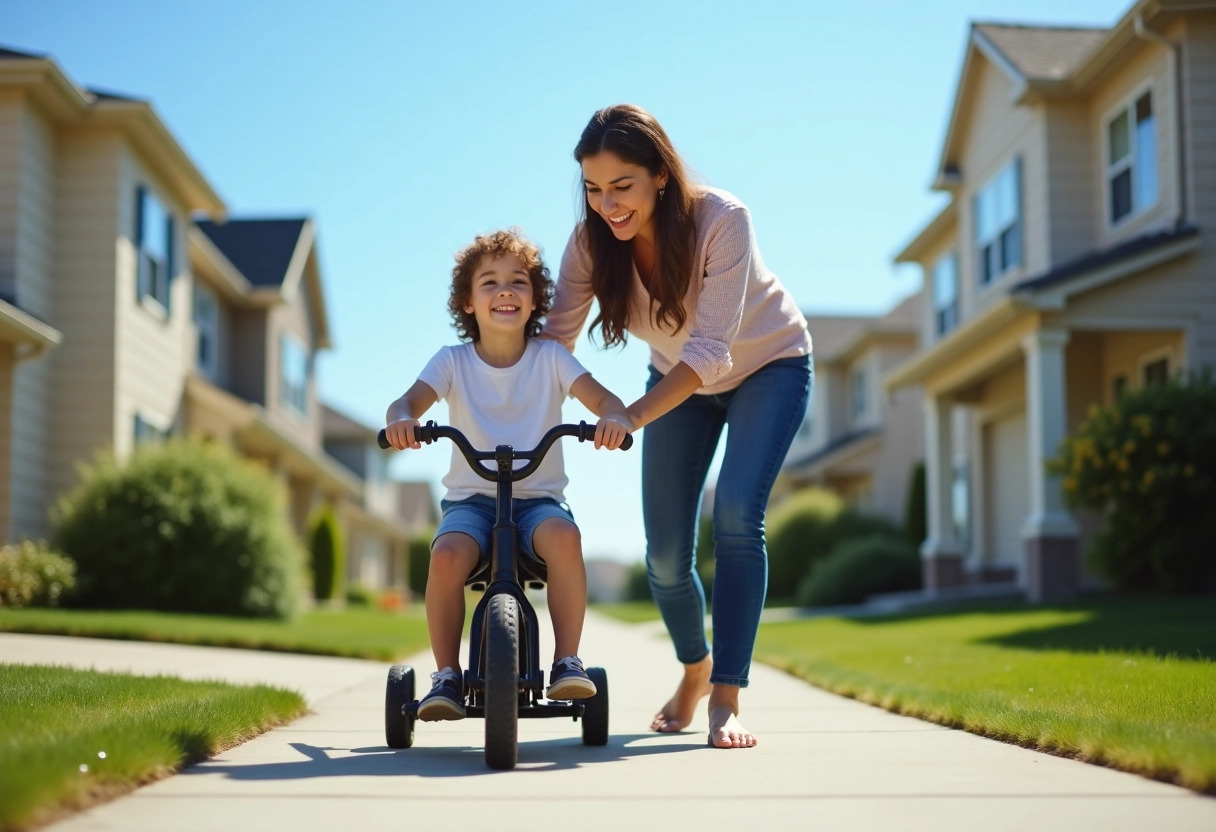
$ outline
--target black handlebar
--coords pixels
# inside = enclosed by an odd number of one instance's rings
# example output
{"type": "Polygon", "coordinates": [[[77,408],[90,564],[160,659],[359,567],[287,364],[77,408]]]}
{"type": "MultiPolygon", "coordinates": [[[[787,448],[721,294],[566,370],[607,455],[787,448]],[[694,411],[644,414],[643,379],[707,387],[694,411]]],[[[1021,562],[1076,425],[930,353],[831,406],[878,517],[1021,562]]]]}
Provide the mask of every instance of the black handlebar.
{"type": "MultiPolygon", "coordinates": [[[[497,450],[478,450],[473,448],[462,432],[450,426],[441,426],[429,420],[425,425],[415,427],[415,436],[421,443],[430,444],[440,438],[450,439],[458,448],[476,473],[484,479],[497,481],[499,475],[480,464],[481,460],[496,460],[497,450]]],[[[512,450],[511,459],[529,459],[529,465],[511,471],[511,480],[517,481],[529,476],[538,468],[545,455],[557,439],[566,436],[577,437],[579,441],[594,441],[595,426],[582,421],[577,424],[560,424],[548,430],[535,448],[529,451],[512,450]]],[[[385,429],[381,429],[377,436],[378,445],[383,449],[391,449],[385,429]]],[[[633,436],[627,434],[618,448],[627,451],[633,445],[633,436]]]]}

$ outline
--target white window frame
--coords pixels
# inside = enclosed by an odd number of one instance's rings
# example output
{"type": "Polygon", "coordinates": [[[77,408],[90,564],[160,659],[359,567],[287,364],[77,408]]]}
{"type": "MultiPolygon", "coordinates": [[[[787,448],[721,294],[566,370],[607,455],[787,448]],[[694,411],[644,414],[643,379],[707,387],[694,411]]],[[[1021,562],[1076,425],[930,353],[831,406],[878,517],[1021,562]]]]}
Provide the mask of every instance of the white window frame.
{"type": "Polygon", "coordinates": [[[1112,231],[1132,222],[1159,204],[1161,181],[1157,155],[1153,157],[1155,186],[1151,200],[1137,205],[1137,177],[1136,165],[1138,154],[1135,106],[1145,93],[1150,94],[1154,127],[1154,148],[1159,151],[1158,111],[1159,95],[1150,81],[1141,85],[1102,115],[1101,126],[1103,197],[1102,213],[1106,231],[1112,231]],[[1113,164],[1110,158],[1110,124],[1122,114],[1127,114],[1129,119],[1129,147],[1126,160],[1113,164]],[[1131,169],[1131,188],[1132,210],[1118,219],[1112,218],[1112,182],[1117,175],[1131,169]]]}
{"type": "Polygon", "coordinates": [[[1006,276],[1021,269],[1025,262],[1025,221],[1024,188],[1025,168],[1021,155],[1015,155],[1004,164],[975,191],[971,198],[973,227],[972,232],[975,255],[976,278],[979,285],[986,287],[994,285],[1006,276]],[[1013,169],[1015,213],[1014,220],[993,230],[993,235],[984,239],[979,236],[980,220],[980,203],[983,195],[994,189],[1010,169],[1013,169]],[[1016,231],[1016,250],[1009,264],[994,270],[990,277],[985,277],[985,267],[988,257],[984,250],[993,245],[999,259],[1001,240],[1009,231],[1016,231]]]}
{"type": "Polygon", "coordinates": [[[134,223],[135,229],[133,240],[136,252],[136,288],[137,300],[142,304],[151,304],[168,314],[170,307],[170,296],[175,267],[176,253],[176,223],[172,212],[168,205],[153,188],[145,184],[138,184],[136,190],[135,213],[134,223]],[[153,202],[164,215],[165,223],[163,230],[165,250],[163,262],[145,249],[144,221],[145,199],[153,202]]]}
{"type": "Polygon", "coordinates": [[[304,418],[308,416],[308,387],[312,369],[309,351],[304,341],[290,331],[280,332],[279,345],[279,389],[280,399],[283,409],[304,418]],[[299,387],[288,378],[288,350],[287,346],[289,342],[298,349],[304,359],[304,377],[299,387]],[[295,395],[298,391],[299,396],[298,401],[295,395]]]}
{"type": "Polygon", "coordinates": [[[960,289],[959,270],[957,251],[951,250],[935,260],[930,271],[930,294],[932,299],[933,321],[934,334],[941,337],[958,327],[960,317],[959,306],[960,306],[959,293],[960,289]],[[949,306],[939,306],[938,299],[939,271],[945,262],[951,262],[953,270],[953,298],[949,306]],[[948,316],[947,326],[943,324],[943,315],[947,311],[953,316],[948,316]]]}
{"type": "Polygon", "coordinates": [[[205,376],[213,380],[217,378],[219,365],[218,355],[219,341],[219,304],[217,296],[206,286],[196,281],[194,285],[193,318],[196,329],[196,366],[205,376]],[[210,352],[205,357],[203,348],[204,338],[210,344],[210,352]]]}
{"type": "Polygon", "coordinates": [[[1170,346],[1164,346],[1142,354],[1137,359],[1136,375],[1134,380],[1138,389],[1146,386],[1144,375],[1146,369],[1152,364],[1163,359],[1167,361],[1167,378],[1173,378],[1178,369],[1174,353],[1174,349],[1170,346]]]}
{"type": "Polygon", "coordinates": [[[854,366],[850,372],[850,402],[851,424],[856,427],[863,423],[866,417],[869,405],[869,380],[866,366],[854,366]]]}

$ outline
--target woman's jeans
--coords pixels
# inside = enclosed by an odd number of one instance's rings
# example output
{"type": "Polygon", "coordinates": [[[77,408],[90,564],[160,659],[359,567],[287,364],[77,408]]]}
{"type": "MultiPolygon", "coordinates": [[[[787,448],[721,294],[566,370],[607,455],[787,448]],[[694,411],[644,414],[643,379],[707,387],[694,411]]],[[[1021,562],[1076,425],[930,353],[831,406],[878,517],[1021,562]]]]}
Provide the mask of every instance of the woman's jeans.
{"type": "MultiPolygon", "coordinates": [[[[718,395],[695,394],[643,430],[642,491],[650,587],[682,664],[701,662],[710,653],[704,628],[705,594],[694,566],[695,541],[703,487],[724,425],[728,427],[725,452],[713,498],[713,529],[716,566],[712,608],[713,654],[712,684],[746,687],[754,643],[766,594],[768,573],[764,532],[766,507],[771,489],[806,410],[813,385],[813,366],[810,356],[774,360],[749,376],[739,387],[718,395]]],[[[663,377],[652,366],[647,391],[663,377]]]]}

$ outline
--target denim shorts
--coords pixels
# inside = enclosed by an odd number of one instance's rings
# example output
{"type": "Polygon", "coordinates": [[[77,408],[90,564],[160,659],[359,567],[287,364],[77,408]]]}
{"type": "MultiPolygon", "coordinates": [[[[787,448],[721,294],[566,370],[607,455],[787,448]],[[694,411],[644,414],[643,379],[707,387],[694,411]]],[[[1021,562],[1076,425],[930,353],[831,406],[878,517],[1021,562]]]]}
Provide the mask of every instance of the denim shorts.
{"type": "MultiPolygon", "coordinates": [[[[486,495],[477,494],[466,499],[457,501],[441,500],[443,516],[435,537],[451,532],[462,532],[478,543],[481,560],[488,561],[491,549],[491,534],[496,518],[496,499],[486,495]]],[[[521,550],[542,560],[533,548],[533,537],[536,530],[545,520],[555,516],[575,525],[572,513],[567,506],[547,497],[513,500],[513,520],[516,525],[521,550]]]]}

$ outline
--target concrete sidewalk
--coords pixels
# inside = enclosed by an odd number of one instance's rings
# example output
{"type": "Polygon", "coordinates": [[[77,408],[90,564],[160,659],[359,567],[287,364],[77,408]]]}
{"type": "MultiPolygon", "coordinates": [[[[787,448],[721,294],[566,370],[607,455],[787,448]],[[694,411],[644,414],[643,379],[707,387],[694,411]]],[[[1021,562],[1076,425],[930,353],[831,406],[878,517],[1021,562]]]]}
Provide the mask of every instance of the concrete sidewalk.
{"type": "MultiPolygon", "coordinates": [[[[1157,830],[1216,830],[1216,799],[1119,772],[1045,755],[890,713],[821,691],[768,667],[753,666],[752,685],[744,694],[744,722],[761,740],[757,749],[724,751],[707,747],[703,713],[688,732],[662,736],[646,730],[652,714],[674,689],[675,667],[669,643],[651,627],[627,625],[589,614],[582,653],[589,664],[605,666],[609,675],[612,739],[603,749],[582,746],[579,724],[561,719],[521,720],[519,766],[511,772],[493,772],[484,765],[481,720],[418,725],[413,749],[392,751],[383,744],[384,665],[371,662],[51,637],[0,635],[0,661],[35,661],[277,684],[304,691],[314,713],[179,774],[52,826],[56,832],[251,829],[326,830],[489,827],[497,832],[650,828],[733,830],[762,823],[767,830],[1157,830]]],[[[431,668],[428,655],[413,661],[423,685],[431,668]]]]}

